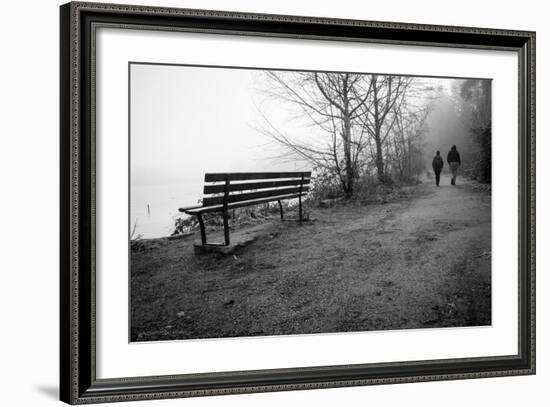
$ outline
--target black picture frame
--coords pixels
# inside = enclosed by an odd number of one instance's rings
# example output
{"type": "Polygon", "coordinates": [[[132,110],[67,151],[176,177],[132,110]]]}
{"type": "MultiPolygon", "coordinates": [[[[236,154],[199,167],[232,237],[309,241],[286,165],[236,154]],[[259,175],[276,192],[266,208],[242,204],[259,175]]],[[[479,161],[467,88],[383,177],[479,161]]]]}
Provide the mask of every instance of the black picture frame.
{"type": "Polygon", "coordinates": [[[60,6],[60,182],[61,186],[60,205],[60,399],[67,403],[76,404],[304,389],[531,374],[535,374],[535,32],[350,20],[121,5],[73,2],[60,6]],[[94,35],[97,26],[116,26],[131,29],[170,30],[342,41],[359,41],[380,43],[516,51],[519,58],[519,169],[519,259],[518,270],[519,352],[514,355],[490,357],[279,369],[249,371],[103,379],[96,379],[95,308],[96,289],[95,284],[95,106],[94,35]]]}

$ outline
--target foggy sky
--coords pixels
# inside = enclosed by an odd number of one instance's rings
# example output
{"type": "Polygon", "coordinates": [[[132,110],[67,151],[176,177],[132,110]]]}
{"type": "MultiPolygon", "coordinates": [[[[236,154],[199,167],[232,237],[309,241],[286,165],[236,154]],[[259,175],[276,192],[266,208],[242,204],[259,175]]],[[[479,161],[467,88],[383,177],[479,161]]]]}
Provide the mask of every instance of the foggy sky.
{"type": "MultiPolygon", "coordinates": [[[[308,170],[312,167],[305,162],[290,155],[257,130],[265,125],[264,114],[280,131],[293,136],[315,138],[322,133],[307,120],[301,110],[293,105],[269,98],[264,92],[266,84],[265,75],[262,70],[132,64],[131,68],[130,135],[131,218],[142,227],[150,222],[171,224],[179,206],[194,204],[201,197],[204,172],[270,171],[308,170]]],[[[458,144],[459,152],[468,133],[454,111],[451,93],[460,80],[435,78],[418,78],[423,85],[441,89],[429,118],[424,142],[427,163],[438,148],[445,154],[452,144],[458,144]]]]}
{"type": "MultiPolygon", "coordinates": [[[[305,121],[296,118],[303,114],[294,106],[271,102],[262,91],[263,71],[256,70],[154,65],[132,65],[131,78],[131,157],[132,183],[138,185],[182,183],[190,177],[202,177],[205,172],[272,170],[291,170],[306,165],[298,159],[285,162],[274,158],[280,156],[281,150],[257,130],[259,126],[265,125],[259,113],[258,108],[278,127],[289,133],[306,132],[308,137],[315,137],[317,130],[305,121]]],[[[435,148],[446,149],[451,139],[463,136],[463,130],[452,110],[452,103],[448,100],[452,86],[461,80],[433,78],[421,78],[422,83],[442,87],[443,93],[428,121],[429,125],[425,144],[430,151],[435,148]]]]}

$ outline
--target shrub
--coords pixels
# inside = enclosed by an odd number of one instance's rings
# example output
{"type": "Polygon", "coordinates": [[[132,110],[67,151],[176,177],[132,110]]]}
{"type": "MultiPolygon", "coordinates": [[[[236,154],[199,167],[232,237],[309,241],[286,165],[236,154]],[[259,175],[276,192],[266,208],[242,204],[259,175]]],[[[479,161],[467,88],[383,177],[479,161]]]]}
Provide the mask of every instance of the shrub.
{"type": "Polygon", "coordinates": [[[180,235],[191,232],[198,227],[198,222],[195,216],[187,216],[185,217],[178,217],[174,219],[174,230],[171,235],[172,236],[180,235]]]}
{"type": "Polygon", "coordinates": [[[344,196],[344,194],[340,181],[336,175],[328,173],[321,173],[312,178],[308,195],[308,201],[317,205],[322,200],[339,198],[344,196]]]}

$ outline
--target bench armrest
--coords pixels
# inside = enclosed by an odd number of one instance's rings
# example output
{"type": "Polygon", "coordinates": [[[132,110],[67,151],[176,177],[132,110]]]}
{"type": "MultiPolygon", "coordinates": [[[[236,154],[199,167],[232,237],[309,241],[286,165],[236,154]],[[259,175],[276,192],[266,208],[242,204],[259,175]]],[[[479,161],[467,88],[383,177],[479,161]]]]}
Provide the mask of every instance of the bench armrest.
{"type": "Polygon", "coordinates": [[[179,210],[181,212],[187,212],[188,210],[200,208],[203,206],[201,205],[196,205],[192,206],[180,207],[179,210]]]}

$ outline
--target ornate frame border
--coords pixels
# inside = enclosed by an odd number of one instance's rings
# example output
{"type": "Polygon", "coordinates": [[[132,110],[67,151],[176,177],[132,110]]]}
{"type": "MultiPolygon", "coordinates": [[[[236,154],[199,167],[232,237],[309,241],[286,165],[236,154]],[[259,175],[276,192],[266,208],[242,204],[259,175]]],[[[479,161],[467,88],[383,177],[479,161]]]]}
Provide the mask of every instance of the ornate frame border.
{"type": "Polygon", "coordinates": [[[533,374],[535,367],[535,33],[523,31],[290,16],[78,2],[73,2],[60,6],[60,142],[61,154],[60,177],[61,188],[60,199],[60,399],[70,404],[77,404],[305,389],[533,374]],[[519,58],[519,292],[519,354],[510,356],[302,368],[110,379],[96,379],[95,313],[95,29],[101,26],[146,30],[168,30],[342,41],[352,41],[517,51],[519,58]]]}

